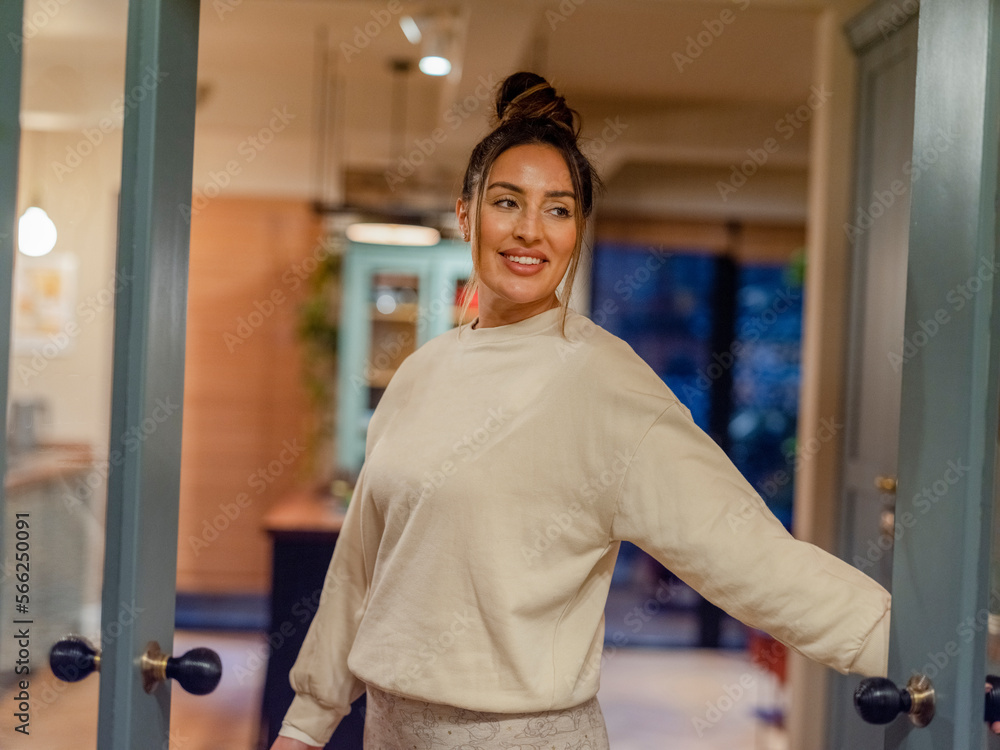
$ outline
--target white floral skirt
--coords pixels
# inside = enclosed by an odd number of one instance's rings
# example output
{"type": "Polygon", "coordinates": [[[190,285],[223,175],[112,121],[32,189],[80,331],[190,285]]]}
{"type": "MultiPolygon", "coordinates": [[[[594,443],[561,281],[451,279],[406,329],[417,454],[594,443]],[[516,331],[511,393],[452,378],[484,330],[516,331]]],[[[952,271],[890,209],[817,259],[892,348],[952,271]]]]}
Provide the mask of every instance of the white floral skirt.
{"type": "Polygon", "coordinates": [[[543,712],[514,714],[475,711],[411,699],[385,692],[369,684],[367,688],[367,705],[364,729],[364,749],[372,750],[610,750],[604,719],[596,698],[571,708],[543,712]]]}

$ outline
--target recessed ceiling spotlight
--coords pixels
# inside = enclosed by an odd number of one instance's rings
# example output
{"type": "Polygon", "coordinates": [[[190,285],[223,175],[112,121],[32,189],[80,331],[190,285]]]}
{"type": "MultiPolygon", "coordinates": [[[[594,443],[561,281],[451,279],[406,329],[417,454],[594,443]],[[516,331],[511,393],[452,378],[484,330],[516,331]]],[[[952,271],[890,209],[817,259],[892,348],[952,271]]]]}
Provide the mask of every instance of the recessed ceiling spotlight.
{"type": "Polygon", "coordinates": [[[439,13],[433,15],[421,16],[417,20],[422,39],[421,50],[422,54],[419,63],[419,68],[424,74],[432,76],[445,76],[451,73],[457,50],[458,19],[453,13],[439,13]]]}
{"type": "Polygon", "coordinates": [[[422,39],[421,31],[415,20],[411,16],[405,15],[400,18],[399,23],[404,34],[411,44],[416,45],[420,43],[422,39]]]}
{"type": "Polygon", "coordinates": [[[451,63],[447,58],[437,55],[429,55],[422,58],[419,63],[419,69],[427,75],[434,76],[443,76],[448,75],[451,71],[451,63]]]}

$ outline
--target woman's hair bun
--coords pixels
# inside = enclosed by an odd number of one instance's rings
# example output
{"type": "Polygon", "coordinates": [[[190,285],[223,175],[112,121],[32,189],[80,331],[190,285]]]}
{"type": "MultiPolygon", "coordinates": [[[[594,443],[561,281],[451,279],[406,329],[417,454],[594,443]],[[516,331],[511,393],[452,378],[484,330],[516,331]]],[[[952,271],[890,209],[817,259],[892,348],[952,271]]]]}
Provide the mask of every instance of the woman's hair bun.
{"type": "Polygon", "coordinates": [[[544,77],[529,72],[518,72],[507,77],[500,86],[496,98],[496,125],[520,119],[549,119],[565,127],[574,135],[578,135],[578,125],[574,119],[576,112],[567,106],[564,97],[558,94],[544,77]]]}

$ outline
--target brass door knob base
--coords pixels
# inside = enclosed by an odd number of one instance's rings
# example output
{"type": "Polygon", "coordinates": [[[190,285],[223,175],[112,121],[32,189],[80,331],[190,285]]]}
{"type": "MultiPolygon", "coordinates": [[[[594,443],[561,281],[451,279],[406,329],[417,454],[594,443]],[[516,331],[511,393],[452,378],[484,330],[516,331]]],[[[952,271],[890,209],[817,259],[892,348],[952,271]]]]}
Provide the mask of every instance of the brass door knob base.
{"type": "Polygon", "coordinates": [[[910,693],[912,704],[908,714],[911,721],[918,728],[926,727],[934,717],[936,704],[936,695],[932,684],[929,678],[921,674],[913,674],[908,681],[906,690],[910,693]]]}
{"type": "Polygon", "coordinates": [[[146,651],[140,659],[140,667],[143,680],[143,687],[146,693],[152,693],[160,683],[166,680],[166,667],[168,656],[161,651],[158,642],[152,641],[147,644],[146,651]]]}

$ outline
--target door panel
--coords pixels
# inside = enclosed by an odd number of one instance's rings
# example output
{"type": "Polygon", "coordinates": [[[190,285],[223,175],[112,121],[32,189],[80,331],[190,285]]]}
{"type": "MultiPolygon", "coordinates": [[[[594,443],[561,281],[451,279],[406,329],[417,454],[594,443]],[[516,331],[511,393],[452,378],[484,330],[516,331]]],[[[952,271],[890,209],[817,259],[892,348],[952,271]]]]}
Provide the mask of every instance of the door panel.
{"type": "Polygon", "coordinates": [[[997,313],[996,195],[999,133],[997,113],[996,3],[989,0],[929,1],[921,3],[917,65],[913,157],[926,167],[911,179],[911,210],[907,281],[902,379],[896,516],[905,522],[895,546],[889,677],[902,684],[915,671],[931,677],[937,694],[936,717],[922,730],[899,718],[886,729],[886,747],[907,750],[938,748],[976,748],[984,746],[983,697],[991,526],[998,410],[1000,317],[997,313]]]}
{"type": "MultiPolygon", "coordinates": [[[[915,17],[888,37],[860,37],[858,29],[872,24],[870,14],[855,21],[852,41],[861,48],[859,63],[857,170],[854,207],[845,228],[852,242],[852,280],[848,366],[845,374],[847,391],[842,497],[841,556],[891,590],[893,537],[882,530],[883,516],[891,512],[894,496],[875,488],[876,477],[896,477],[902,368],[898,356],[903,339],[909,216],[909,175],[906,168],[911,159],[916,61],[917,25],[915,17]]],[[[853,693],[859,681],[857,677],[834,675],[832,679],[829,744],[837,750],[881,746],[884,728],[858,722],[853,707],[853,693]]]]}
{"type": "MultiPolygon", "coordinates": [[[[7,711],[0,718],[0,747],[60,747],[65,731],[62,721],[72,722],[76,747],[96,748],[99,678],[72,686],[55,680],[47,668],[48,650],[57,639],[73,632],[98,643],[102,630],[100,606],[106,466],[110,403],[111,342],[113,331],[115,221],[120,180],[120,122],[100,128],[98,119],[112,116],[112,102],[122,97],[123,80],[110,89],[82,85],[102,64],[124,72],[124,45],[103,44],[100,54],[93,54],[94,42],[57,69],[41,62],[54,40],[41,30],[95,12],[95,0],[68,7],[25,3],[23,24],[19,3],[4,3],[0,75],[2,117],[0,155],[5,177],[0,191],[9,191],[11,227],[0,229],[3,242],[0,264],[15,271],[3,270],[4,300],[0,322],[4,406],[10,405],[12,433],[2,450],[5,458],[3,520],[11,519],[2,537],[2,574],[0,578],[0,692],[6,705],[18,694],[28,694],[27,722],[7,711]],[[16,252],[13,221],[28,205],[41,205],[55,221],[59,235],[53,252],[38,259],[16,252]],[[28,629],[29,674],[16,674],[21,647],[14,635],[28,629]],[[53,86],[61,81],[73,95],[53,96],[53,86]],[[12,279],[19,295],[12,307],[7,296],[12,279]],[[48,112],[48,120],[23,114],[28,110],[48,112]],[[23,57],[23,70],[12,62],[13,56],[23,57]]],[[[103,27],[102,34],[124,36],[127,1],[101,3],[107,20],[119,17],[118,29],[103,27]]]]}
{"type": "Polygon", "coordinates": [[[101,748],[154,747],[169,743],[170,686],[167,682],[147,696],[135,661],[154,640],[169,654],[173,640],[184,363],[189,224],[191,196],[199,8],[198,0],[132,0],[129,9],[126,91],[147,86],[147,95],[126,113],[123,140],[122,196],[119,225],[118,277],[129,280],[116,299],[114,363],[103,611],[105,619],[128,603],[138,613],[116,638],[104,637],[98,742],[101,748]]]}
{"type": "MultiPolygon", "coordinates": [[[[847,29],[859,53],[861,76],[858,189],[851,224],[855,253],[844,485],[844,555],[858,566],[893,590],[889,676],[901,688],[913,672],[928,676],[937,692],[937,716],[922,730],[900,717],[885,728],[885,748],[971,748],[984,746],[983,684],[988,613],[997,605],[989,587],[991,513],[995,491],[998,368],[997,361],[996,205],[998,140],[995,3],[988,0],[955,3],[921,2],[917,46],[913,26],[895,3],[875,3],[847,29]],[[879,515],[895,500],[894,514],[879,531],[879,515]],[[876,477],[896,481],[876,489],[876,477]]],[[[833,748],[881,746],[879,727],[860,726],[850,710],[852,679],[836,678],[830,737],[833,748]]]]}
{"type": "Polygon", "coordinates": [[[883,503],[873,480],[879,476],[895,477],[900,405],[901,363],[899,353],[903,341],[906,261],[909,217],[908,189],[891,190],[908,182],[907,166],[912,152],[913,87],[915,78],[917,25],[914,20],[865,57],[860,99],[863,124],[859,137],[859,162],[865,165],[859,176],[855,211],[849,229],[853,236],[853,297],[851,329],[851,354],[847,371],[848,403],[845,450],[845,491],[850,508],[846,538],[851,539],[850,560],[887,587],[891,584],[891,549],[878,536],[883,503]]]}
{"type": "MultiPolygon", "coordinates": [[[[14,245],[14,231],[17,217],[18,153],[20,142],[20,128],[19,123],[22,56],[21,48],[16,45],[4,45],[0,50],[0,173],[8,177],[0,181],[0,317],[4,322],[0,324],[0,393],[3,397],[0,401],[0,425],[7,426],[7,395],[10,341],[10,327],[6,324],[11,306],[14,245]]],[[[0,4],[0,38],[9,39],[11,34],[20,35],[23,12],[21,0],[0,4]]],[[[0,549],[4,571],[9,570],[6,515],[5,511],[7,502],[5,484],[0,484],[0,549]]],[[[14,686],[14,666],[0,662],[0,688],[6,696],[8,686],[14,686]]],[[[0,451],[0,478],[6,478],[7,470],[6,449],[0,451]]],[[[6,598],[0,601],[0,616],[8,620],[11,610],[6,598]]],[[[4,738],[13,734],[13,716],[10,727],[1,724],[4,738]]]]}
{"type": "Polygon", "coordinates": [[[926,729],[919,730],[896,721],[887,732],[887,746],[911,750],[948,747],[970,748],[983,746],[983,680],[985,669],[985,615],[988,611],[989,547],[994,487],[1000,321],[995,308],[997,298],[996,207],[998,140],[998,103],[996,2],[969,0],[955,3],[932,0],[921,3],[913,155],[928,165],[919,180],[913,179],[906,302],[906,338],[913,354],[904,362],[900,427],[897,516],[909,513],[914,520],[897,542],[893,574],[893,610],[889,676],[901,682],[914,670],[931,677],[938,695],[937,716],[926,729]]]}
{"type": "MultiPolygon", "coordinates": [[[[125,50],[126,2],[29,4],[23,35],[19,3],[4,3],[0,15],[4,41],[0,114],[0,164],[15,173],[17,141],[19,69],[8,61],[8,40],[20,39],[24,45],[59,43],[38,31],[49,24],[94,22],[95,36],[72,40],[80,49],[65,50],[67,65],[31,70],[32,91],[53,95],[43,84],[61,83],[67,111],[32,126],[20,193],[22,201],[44,199],[62,209],[63,236],[52,261],[17,258],[21,271],[35,269],[39,282],[20,285],[33,292],[19,305],[10,390],[22,414],[22,396],[47,396],[62,438],[76,429],[88,438],[70,460],[68,445],[37,450],[18,438],[16,456],[5,446],[7,495],[3,510],[24,525],[6,531],[25,535],[5,539],[4,562],[31,540],[31,599],[23,607],[0,581],[0,611],[5,621],[30,631],[31,672],[25,676],[30,732],[15,733],[4,715],[2,747],[67,747],[66,725],[73,726],[72,746],[117,749],[169,747],[170,684],[162,682],[148,695],[137,665],[153,640],[169,655],[173,644],[174,601],[187,269],[190,206],[199,4],[198,0],[133,0],[127,7],[128,42],[125,50]],[[55,682],[44,668],[52,642],[68,631],[87,635],[101,647],[100,674],[78,684],[55,682]],[[124,63],[124,88],[112,93],[86,84],[108,76],[87,76],[88,65],[114,65],[116,53],[124,63]],[[98,565],[104,551],[104,583],[87,574],[87,546],[98,565]],[[103,589],[103,596],[88,610],[85,594],[103,589]],[[25,331],[36,335],[35,348],[23,348],[25,331]],[[112,265],[117,217],[117,266],[112,265]],[[102,533],[107,486],[107,534],[102,533]],[[56,603],[72,613],[46,609],[56,603]],[[115,116],[125,116],[121,132],[115,116]]],[[[15,194],[7,180],[1,189],[3,250],[0,263],[8,268],[15,251],[6,228],[13,222],[15,194]]],[[[1,292],[0,336],[5,344],[11,327],[9,299],[1,292]]],[[[0,645],[0,674],[16,660],[0,645]]]]}

